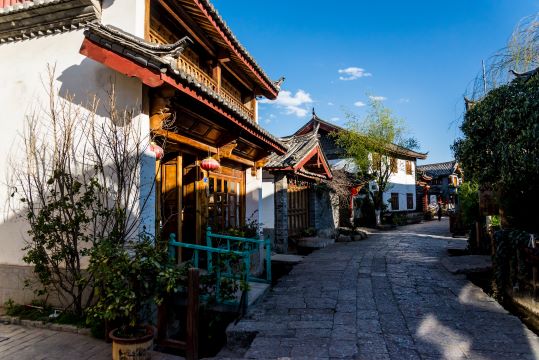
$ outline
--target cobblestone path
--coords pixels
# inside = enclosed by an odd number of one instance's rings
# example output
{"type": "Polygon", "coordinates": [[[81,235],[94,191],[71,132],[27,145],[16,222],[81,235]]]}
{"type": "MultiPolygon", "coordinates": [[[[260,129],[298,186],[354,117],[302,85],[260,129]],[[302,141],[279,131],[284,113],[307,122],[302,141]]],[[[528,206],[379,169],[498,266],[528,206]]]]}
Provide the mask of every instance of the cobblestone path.
{"type": "Polygon", "coordinates": [[[449,239],[447,220],[403,227],[397,231],[374,234],[364,241],[332,245],[309,256],[277,284],[269,295],[243,320],[234,327],[238,331],[258,331],[244,358],[269,358],[316,359],[321,358],[376,359],[539,359],[539,342],[537,336],[480,289],[471,283],[462,275],[451,275],[439,263],[440,258],[447,255],[446,249],[449,239]]]}

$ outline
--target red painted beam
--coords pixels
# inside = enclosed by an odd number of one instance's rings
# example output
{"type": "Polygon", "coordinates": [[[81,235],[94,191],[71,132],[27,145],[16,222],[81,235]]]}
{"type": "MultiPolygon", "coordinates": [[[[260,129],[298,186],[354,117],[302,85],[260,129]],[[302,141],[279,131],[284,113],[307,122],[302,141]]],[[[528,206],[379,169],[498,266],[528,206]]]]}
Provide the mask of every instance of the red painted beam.
{"type": "Polygon", "coordinates": [[[328,178],[331,179],[332,177],[331,170],[330,172],[329,167],[321,153],[321,150],[319,146],[317,146],[311,150],[295,167],[294,165],[294,170],[300,169],[301,168],[312,158],[316,155],[321,159],[322,159],[321,163],[328,178]]]}
{"type": "Polygon", "coordinates": [[[88,39],[85,39],[80,49],[80,53],[96,61],[101,63],[118,72],[130,77],[136,77],[149,87],[157,87],[166,83],[181,91],[212,109],[247,132],[273,147],[278,153],[283,154],[287,151],[277,143],[264,136],[259,132],[253,129],[227,111],[204,96],[199,92],[181,83],[168,75],[152,71],[131,60],[124,57],[110,50],[104,48],[88,39]]]}
{"type": "Polygon", "coordinates": [[[116,53],[104,48],[88,39],[85,39],[80,49],[80,53],[90,58],[107,66],[112,69],[129,77],[135,77],[141,80],[145,84],[151,87],[156,87],[161,86],[164,82],[161,78],[159,73],[152,71],[139,65],[139,64],[116,53]]]}
{"type": "Polygon", "coordinates": [[[166,74],[162,74],[162,79],[167,83],[193,98],[197,100],[207,106],[232,122],[239,126],[244,130],[263,141],[271,145],[276,150],[283,155],[285,153],[285,149],[277,144],[277,143],[270,140],[263,136],[257,131],[245,125],[244,122],[238,119],[228,112],[221,107],[209,100],[204,96],[200,93],[190,87],[183,84],[171,77],[166,74]]]}

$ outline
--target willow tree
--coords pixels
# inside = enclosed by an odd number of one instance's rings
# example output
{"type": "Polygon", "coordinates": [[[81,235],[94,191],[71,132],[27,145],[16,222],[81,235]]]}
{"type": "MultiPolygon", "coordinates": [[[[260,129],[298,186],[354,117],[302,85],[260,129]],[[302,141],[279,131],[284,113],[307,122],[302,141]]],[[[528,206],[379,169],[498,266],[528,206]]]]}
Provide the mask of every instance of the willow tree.
{"type": "Polygon", "coordinates": [[[385,207],[383,200],[383,193],[391,188],[389,181],[395,161],[394,154],[398,146],[410,149],[415,149],[419,147],[418,141],[412,137],[407,137],[407,130],[403,120],[395,116],[391,110],[384,106],[382,102],[371,98],[367,115],[363,119],[353,114],[347,114],[348,120],[344,130],[335,134],[337,144],[344,150],[347,157],[353,160],[357,169],[357,176],[366,181],[375,181],[378,188],[377,192],[369,188],[369,195],[374,205],[377,225],[381,223],[380,216],[385,207]]]}

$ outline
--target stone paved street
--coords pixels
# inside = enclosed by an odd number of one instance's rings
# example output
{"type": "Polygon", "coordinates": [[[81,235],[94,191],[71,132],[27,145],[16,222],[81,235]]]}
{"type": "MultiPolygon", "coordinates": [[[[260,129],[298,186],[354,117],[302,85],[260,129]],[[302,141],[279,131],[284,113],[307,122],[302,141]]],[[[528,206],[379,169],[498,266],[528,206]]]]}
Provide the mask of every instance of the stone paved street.
{"type": "MultiPolygon", "coordinates": [[[[35,328],[16,325],[4,325],[0,324],[0,360],[111,360],[111,345],[103,341],[84,335],[35,328]]],[[[161,353],[154,353],[151,360],[166,360],[183,359],[183,358],[161,353]]]]}
{"type": "Polygon", "coordinates": [[[373,234],[365,241],[335,244],[312,254],[293,269],[251,313],[248,317],[235,326],[234,331],[254,331],[258,334],[245,354],[245,358],[270,358],[287,357],[295,359],[335,358],[358,359],[539,359],[539,342],[537,336],[480,289],[468,281],[464,275],[452,275],[441,266],[440,259],[447,255],[446,249],[449,240],[448,221],[444,220],[402,227],[397,231],[373,234]]]}

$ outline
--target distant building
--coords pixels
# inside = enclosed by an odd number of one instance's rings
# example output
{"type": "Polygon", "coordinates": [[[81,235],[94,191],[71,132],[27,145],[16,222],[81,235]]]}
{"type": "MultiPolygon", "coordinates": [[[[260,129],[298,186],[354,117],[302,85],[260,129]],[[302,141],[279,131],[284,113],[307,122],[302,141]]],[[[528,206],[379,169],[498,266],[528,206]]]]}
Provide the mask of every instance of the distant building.
{"type": "MultiPolygon", "coordinates": [[[[388,205],[388,211],[393,212],[408,212],[415,211],[417,207],[416,190],[416,163],[417,159],[426,159],[427,154],[418,152],[393,144],[388,144],[387,148],[388,152],[392,158],[392,173],[389,179],[387,190],[383,193],[383,202],[388,205]]],[[[347,158],[345,151],[336,144],[334,137],[329,134],[344,130],[343,128],[323,120],[319,118],[313,110],[312,118],[293,135],[298,136],[316,131],[320,139],[321,147],[333,170],[345,170],[351,172],[355,171],[355,165],[351,159],[347,158]]],[[[360,216],[360,212],[353,210],[356,217],[360,216]]]]}
{"type": "Polygon", "coordinates": [[[421,165],[417,166],[417,172],[429,178],[428,203],[441,201],[445,204],[451,206],[455,204],[456,200],[456,190],[462,182],[463,177],[463,173],[458,163],[454,160],[446,162],[421,165]]]}

